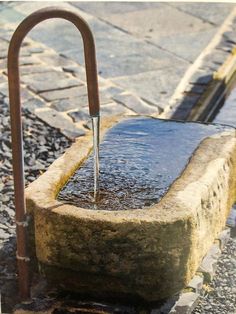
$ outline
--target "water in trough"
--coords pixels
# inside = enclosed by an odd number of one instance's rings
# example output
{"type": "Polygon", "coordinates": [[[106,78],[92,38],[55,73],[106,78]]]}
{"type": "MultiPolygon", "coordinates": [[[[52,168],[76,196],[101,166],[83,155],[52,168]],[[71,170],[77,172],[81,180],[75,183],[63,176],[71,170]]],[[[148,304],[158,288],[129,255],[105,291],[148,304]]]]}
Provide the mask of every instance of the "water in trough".
{"type": "Polygon", "coordinates": [[[134,118],[127,118],[108,130],[100,146],[100,172],[99,183],[100,189],[99,198],[94,203],[94,187],[93,174],[94,159],[92,154],[74,174],[60,192],[58,196],[58,200],[88,209],[111,210],[119,210],[138,209],[151,206],[159,201],[167,191],[172,183],[178,178],[188,163],[194,151],[203,139],[213,134],[220,132],[225,127],[195,123],[176,122],[147,117],[136,117],[134,118]]]}

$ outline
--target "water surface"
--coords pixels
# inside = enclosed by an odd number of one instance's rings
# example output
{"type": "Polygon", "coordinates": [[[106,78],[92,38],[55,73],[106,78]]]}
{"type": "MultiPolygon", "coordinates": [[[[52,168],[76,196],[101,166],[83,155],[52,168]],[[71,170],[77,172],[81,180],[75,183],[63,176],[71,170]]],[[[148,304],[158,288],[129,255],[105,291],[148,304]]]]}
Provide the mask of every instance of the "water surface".
{"type": "Polygon", "coordinates": [[[180,175],[188,163],[194,151],[202,140],[207,137],[222,131],[225,127],[192,123],[176,122],[146,117],[137,117],[124,120],[116,125],[108,131],[100,145],[100,175],[99,179],[100,191],[100,200],[94,205],[93,198],[94,184],[93,177],[93,156],[92,154],[74,174],[60,192],[58,196],[58,199],[86,209],[113,210],[119,210],[136,209],[150,206],[158,202],[168,190],[170,186],[180,175]]]}

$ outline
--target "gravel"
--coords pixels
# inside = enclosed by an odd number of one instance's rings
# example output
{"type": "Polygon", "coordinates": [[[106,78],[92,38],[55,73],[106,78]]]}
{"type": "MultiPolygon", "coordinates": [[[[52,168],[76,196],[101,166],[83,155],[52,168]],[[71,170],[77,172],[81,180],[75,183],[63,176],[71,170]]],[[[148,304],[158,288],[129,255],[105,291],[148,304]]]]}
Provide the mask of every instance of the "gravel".
{"type": "Polygon", "coordinates": [[[218,261],[216,273],[214,278],[209,285],[205,285],[205,289],[204,294],[200,297],[200,301],[198,305],[193,312],[193,314],[203,313],[214,314],[235,314],[236,304],[236,239],[235,234],[233,238],[232,236],[223,251],[218,261]]]}
{"type": "MultiPolygon", "coordinates": [[[[15,254],[16,248],[13,195],[13,183],[11,159],[11,149],[10,126],[9,109],[4,97],[0,95],[0,192],[1,196],[0,203],[0,291],[2,295],[3,310],[6,312],[10,311],[13,305],[17,302],[16,267],[15,254]]],[[[64,152],[67,147],[71,145],[71,141],[60,134],[59,131],[48,126],[39,120],[32,114],[25,109],[22,110],[23,122],[25,171],[26,185],[31,182],[46,170],[49,165],[64,152]]]]}

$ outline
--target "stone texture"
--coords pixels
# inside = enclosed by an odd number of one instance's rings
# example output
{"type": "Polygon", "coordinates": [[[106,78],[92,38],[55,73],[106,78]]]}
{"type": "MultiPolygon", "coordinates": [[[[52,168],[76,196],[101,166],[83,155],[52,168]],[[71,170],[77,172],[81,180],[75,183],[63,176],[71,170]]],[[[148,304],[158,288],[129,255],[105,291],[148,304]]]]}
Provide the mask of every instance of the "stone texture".
{"type": "MultiPolygon", "coordinates": [[[[30,36],[34,40],[43,43],[50,48],[54,49],[58,52],[64,52],[69,47],[74,47],[75,49],[79,48],[82,44],[81,36],[77,29],[69,22],[58,19],[53,21],[52,20],[42,23],[32,30],[30,36]]],[[[33,12],[38,8],[44,8],[48,4],[50,7],[50,2],[40,2],[28,4],[23,2],[15,6],[15,10],[24,14],[25,15],[29,14],[33,12]]],[[[83,17],[89,22],[90,16],[80,10],[79,14],[83,17]]],[[[66,2],[57,4],[65,8],[71,7],[66,2]]]]}
{"type": "Polygon", "coordinates": [[[20,62],[19,60],[20,65],[31,65],[40,64],[40,60],[35,56],[22,56],[24,57],[20,57],[20,62]]]}
{"type": "Polygon", "coordinates": [[[22,78],[23,83],[27,84],[28,87],[32,90],[37,93],[41,93],[47,91],[64,89],[72,87],[79,86],[80,82],[74,78],[72,78],[63,72],[59,71],[53,71],[51,72],[41,73],[37,73],[28,75],[24,75],[22,78]]]}
{"type": "Polygon", "coordinates": [[[81,129],[76,127],[73,123],[69,117],[68,118],[55,110],[48,108],[41,108],[34,111],[35,115],[40,119],[49,125],[61,131],[61,133],[70,138],[75,138],[85,134],[85,132],[81,129]]]}
{"type": "Polygon", "coordinates": [[[213,244],[207,254],[203,259],[199,268],[198,271],[203,273],[205,281],[210,282],[213,278],[215,273],[217,262],[218,259],[221,253],[219,246],[220,245],[214,244],[213,244]]]}
{"type": "Polygon", "coordinates": [[[220,25],[225,19],[228,14],[230,14],[231,10],[234,8],[235,4],[227,3],[185,3],[177,2],[179,3],[171,2],[170,5],[174,6],[182,11],[183,11],[191,15],[195,16],[204,21],[206,21],[213,24],[220,25]],[[221,14],[218,13],[220,12],[221,14]]]}
{"type": "Polygon", "coordinates": [[[173,309],[170,312],[170,314],[190,314],[196,306],[198,302],[199,294],[191,292],[185,292],[187,293],[183,293],[180,298],[177,302],[173,309]]]}
{"type": "Polygon", "coordinates": [[[210,54],[205,57],[201,65],[201,68],[204,69],[209,69],[215,71],[217,71],[220,67],[226,60],[229,56],[229,53],[223,50],[216,50],[215,49],[214,54],[210,54]]]}
{"type": "Polygon", "coordinates": [[[27,50],[28,51],[33,54],[36,53],[36,54],[44,52],[46,49],[46,47],[43,47],[38,45],[34,43],[34,46],[31,46],[26,48],[27,50]]]}
{"type": "Polygon", "coordinates": [[[62,129],[61,132],[64,135],[68,138],[72,140],[74,140],[79,137],[85,135],[85,131],[83,129],[79,128],[74,125],[73,126],[66,128],[62,129]]]}
{"type": "Polygon", "coordinates": [[[78,99],[79,98],[74,97],[67,99],[62,99],[56,100],[52,102],[51,107],[52,108],[60,112],[65,112],[70,110],[75,109],[78,107],[85,107],[83,106],[87,105],[87,95],[85,96],[83,96],[78,99]],[[81,100],[82,97],[82,102],[81,100]]]}
{"type": "Polygon", "coordinates": [[[78,97],[78,98],[84,95],[86,95],[87,91],[84,85],[81,82],[81,85],[77,87],[74,87],[61,90],[57,90],[46,92],[41,93],[40,96],[44,98],[45,100],[50,101],[58,100],[63,99],[73,98],[78,97]]]}
{"type": "Polygon", "coordinates": [[[21,22],[23,20],[24,16],[24,15],[17,11],[13,8],[6,8],[1,11],[1,23],[13,23],[17,24],[21,22]]]}
{"type": "Polygon", "coordinates": [[[7,233],[6,230],[0,229],[0,239],[8,239],[9,237],[8,231],[7,233]]]}
{"type": "Polygon", "coordinates": [[[129,89],[129,90],[137,95],[141,95],[142,99],[143,99],[151,104],[159,107],[163,109],[167,106],[169,99],[174,92],[179,83],[180,79],[183,75],[185,71],[185,67],[182,61],[180,61],[174,66],[176,67],[166,68],[165,71],[160,70],[147,72],[136,75],[113,79],[113,82],[119,86],[121,86],[125,89],[129,89]]]}
{"type": "Polygon", "coordinates": [[[130,114],[134,114],[134,111],[132,111],[126,108],[126,106],[124,106],[121,104],[114,102],[113,102],[101,106],[101,116],[109,116],[130,114]]]}
{"type": "Polygon", "coordinates": [[[227,228],[221,232],[218,236],[217,238],[220,242],[220,248],[222,252],[223,249],[226,245],[230,237],[230,228],[227,228]]]}
{"type": "Polygon", "coordinates": [[[114,96],[123,92],[125,91],[119,87],[115,86],[109,86],[107,87],[99,90],[103,93],[110,96],[114,96]]]}
{"type": "Polygon", "coordinates": [[[26,65],[28,66],[23,66],[20,68],[20,72],[21,76],[24,75],[28,75],[38,73],[43,73],[40,75],[44,76],[44,73],[51,72],[55,70],[53,68],[48,66],[46,67],[43,65],[26,65]]]}
{"type": "MultiPolygon", "coordinates": [[[[131,53],[123,56],[121,55],[114,56],[114,55],[108,57],[111,62],[101,62],[98,68],[98,74],[106,78],[120,77],[138,74],[156,69],[164,68],[170,65],[173,60],[163,60],[163,58],[157,58],[155,59],[148,56],[140,55],[131,53]]],[[[126,52],[132,51],[128,47],[126,52]]]]}
{"type": "Polygon", "coordinates": [[[5,41],[1,41],[0,54],[0,59],[2,59],[7,57],[8,43],[5,41]]]}
{"type": "Polygon", "coordinates": [[[193,292],[200,294],[203,286],[203,276],[195,275],[188,284],[187,287],[192,288],[194,291],[193,292]]]}
{"type": "Polygon", "coordinates": [[[7,62],[6,59],[0,59],[0,70],[5,70],[7,66],[7,62]]]}
{"type": "Polygon", "coordinates": [[[72,111],[67,114],[72,118],[73,122],[78,122],[88,120],[90,117],[87,109],[86,111],[84,110],[78,110],[76,111],[72,111]]]}
{"type": "MultiPolygon", "coordinates": [[[[37,58],[33,56],[34,57],[30,56],[25,56],[27,57],[21,57],[19,60],[20,67],[21,66],[31,66],[33,67],[39,65],[40,63],[39,59],[37,59],[37,58]]],[[[7,73],[7,59],[3,59],[1,60],[0,58],[0,69],[5,71],[3,72],[6,73],[7,73]]]]}
{"type": "Polygon", "coordinates": [[[36,109],[41,108],[46,108],[46,103],[40,99],[36,98],[32,98],[34,99],[30,99],[23,102],[23,106],[24,108],[29,110],[30,112],[34,113],[36,109]]]}
{"type": "MultiPolygon", "coordinates": [[[[143,40],[139,40],[125,33],[114,27],[95,18],[94,18],[88,22],[95,35],[96,40],[98,67],[98,72],[104,77],[111,77],[138,73],[142,70],[147,71],[147,70],[163,68],[172,64],[178,59],[166,51],[164,52],[159,48],[144,42],[143,40]]],[[[80,64],[84,64],[83,51],[83,47],[80,43],[77,47],[65,44],[63,48],[58,50],[62,54],[76,61],[80,64]],[[69,47],[66,50],[65,47],[69,47]]]]}
{"type": "MultiPolygon", "coordinates": [[[[79,138],[65,154],[61,157],[37,180],[26,189],[27,207],[28,213],[34,214],[36,254],[47,277],[63,287],[82,292],[88,291],[98,297],[104,295],[108,296],[135,295],[150,301],[164,298],[182,289],[190,280],[196,271],[200,262],[219,232],[223,228],[229,210],[235,199],[236,144],[235,131],[207,138],[201,143],[181,177],[173,184],[168,192],[160,202],[147,210],[108,211],[88,210],[56,201],[56,196],[59,190],[88,155],[92,146],[92,136],[89,132],[86,137],[79,138]]],[[[103,119],[101,139],[106,129],[116,123],[118,118],[103,119]]]]}
{"type": "Polygon", "coordinates": [[[158,112],[158,110],[156,107],[148,105],[137,97],[131,94],[119,94],[115,96],[113,96],[113,98],[114,100],[122,104],[135,112],[139,114],[153,114],[158,112]]]}
{"type": "MultiPolygon", "coordinates": [[[[87,20],[95,35],[97,51],[98,70],[101,75],[107,78],[130,75],[128,78],[120,78],[126,82],[121,86],[128,90],[133,91],[133,81],[136,75],[142,74],[145,79],[142,83],[150,85],[151,94],[159,86],[156,81],[161,79],[153,79],[151,74],[149,78],[145,75],[145,71],[162,70],[156,75],[167,78],[164,84],[169,96],[173,91],[172,87],[176,85],[176,74],[170,70],[173,64],[180,66],[181,62],[182,72],[178,76],[178,81],[189,66],[189,61],[184,63],[183,59],[191,60],[200,53],[203,47],[212,37],[210,36],[217,28],[211,21],[207,22],[189,10],[188,4],[182,4],[185,9],[162,3],[111,3],[107,4],[83,3],[73,3],[69,4],[63,3],[64,7],[72,7],[77,11],[75,7],[79,8],[78,12],[87,20]],[[175,40],[178,36],[178,45],[175,45],[175,40]],[[165,74],[170,72],[170,76],[165,74]],[[102,20],[96,17],[102,17],[102,20]]],[[[57,21],[47,21],[33,30],[29,35],[36,40],[42,42],[64,56],[84,65],[83,48],[81,38],[77,31],[69,22],[57,21]]],[[[32,12],[37,8],[41,8],[45,3],[29,3],[14,4],[14,9],[24,15],[32,12]]],[[[222,19],[226,17],[230,6],[223,5],[221,13],[215,7],[210,12],[204,14],[222,19]]],[[[158,105],[166,103],[166,99],[160,95],[148,100],[158,105]]],[[[144,88],[141,81],[136,92],[139,97],[143,96],[142,92],[144,88]]],[[[193,6],[195,11],[203,13],[204,9],[193,6]]],[[[213,7],[207,3],[206,8],[213,7]]],[[[158,88],[156,94],[160,93],[158,88]]],[[[83,76],[78,76],[80,80],[83,76]]]]}
{"type": "Polygon", "coordinates": [[[139,11],[108,15],[102,18],[107,21],[131,34],[133,34],[138,37],[151,39],[155,38],[155,40],[163,36],[169,36],[177,34],[184,34],[192,32],[207,30],[213,27],[212,25],[204,22],[198,18],[181,11],[165,5],[154,8],[149,8],[145,10],[139,10],[139,11]]]}
{"type": "MultiPolygon", "coordinates": [[[[21,86],[21,101],[23,102],[30,99],[33,99],[34,97],[33,93],[32,93],[26,88],[22,88],[21,86]]],[[[3,95],[8,97],[9,93],[8,92],[8,82],[7,82],[0,84],[0,91],[3,95]]]]}
{"type": "Polygon", "coordinates": [[[155,8],[160,6],[160,4],[155,2],[118,2],[120,1],[112,2],[108,2],[102,1],[104,2],[96,2],[88,3],[90,2],[85,3],[81,2],[75,2],[72,4],[88,13],[107,19],[107,15],[116,14],[123,14],[129,12],[133,12],[149,8],[155,8]]]}
{"type": "Polygon", "coordinates": [[[194,62],[195,60],[210,41],[214,36],[217,30],[216,28],[211,29],[197,32],[182,33],[166,36],[160,37],[162,38],[153,39],[153,42],[164,49],[165,49],[190,62],[194,62]]]}
{"type": "Polygon", "coordinates": [[[0,77],[0,84],[8,82],[7,81],[7,80],[6,76],[2,75],[0,77]]]}
{"type": "Polygon", "coordinates": [[[236,205],[234,205],[231,209],[230,213],[227,219],[226,224],[227,226],[233,228],[231,229],[232,231],[234,227],[235,230],[236,224],[236,205]]]}
{"type": "Polygon", "coordinates": [[[63,70],[66,72],[72,73],[74,75],[84,82],[86,82],[86,75],[85,68],[78,64],[77,65],[63,66],[63,70]]]}
{"type": "Polygon", "coordinates": [[[40,55],[40,60],[46,64],[49,65],[57,67],[71,66],[75,66],[77,64],[74,61],[67,58],[63,56],[61,56],[57,54],[52,52],[52,53],[45,54],[41,56],[40,55]]]}
{"type": "Polygon", "coordinates": [[[208,70],[207,72],[205,68],[203,72],[203,70],[200,70],[196,71],[190,79],[190,83],[193,84],[201,84],[205,85],[209,83],[212,80],[213,76],[212,72],[208,70]]]}

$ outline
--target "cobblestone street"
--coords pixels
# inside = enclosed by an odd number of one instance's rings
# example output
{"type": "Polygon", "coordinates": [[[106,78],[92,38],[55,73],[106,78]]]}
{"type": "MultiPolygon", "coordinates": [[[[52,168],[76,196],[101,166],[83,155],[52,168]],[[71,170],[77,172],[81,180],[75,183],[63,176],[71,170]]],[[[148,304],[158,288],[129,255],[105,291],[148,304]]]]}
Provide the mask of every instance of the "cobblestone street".
{"type": "MultiPolygon", "coordinates": [[[[211,3],[198,3],[116,2],[10,2],[0,1],[0,194],[0,291],[4,311],[10,313],[17,300],[15,253],[15,235],[13,193],[13,183],[11,163],[11,149],[9,119],[7,69],[7,51],[10,39],[15,29],[24,17],[36,10],[51,5],[56,5],[71,9],[81,15],[88,23],[94,33],[97,55],[98,75],[101,109],[101,116],[128,115],[149,115],[186,120],[189,112],[213,79],[214,74],[232,52],[236,44],[236,17],[235,4],[211,3]]],[[[86,79],[84,63],[82,41],[78,32],[70,23],[58,20],[45,21],[29,33],[21,49],[20,61],[21,79],[21,95],[23,110],[26,174],[27,184],[31,182],[47,168],[76,138],[84,135],[91,126],[88,108],[86,79]]],[[[218,265],[217,276],[211,287],[215,294],[203,298],[194,313],[234,313],[235,298],[227,299],[227,294],[231,296],[236,287],[235,281],[230,281],[228,274],[232,275],[236,249],[235,239],[231,239],[218,265]],[[218,293],[224,296],[222,302],[227,301],[231,312],[227,312],[227,306],[222,306],[218,312],[211,307],[212,298],[217,297],[215,303],[218,307],[218,293]],[[226,288],[222,289],[216,287],[223,281],[227,282],[226,288]],[[221,268],[226,274],[226,279],[222,277],[221,268]],[[225,259],[228,266],[225,271],[225,259]]],[[[151,314],[169,313],[164,309],[150,311],[151,314]]]]}

